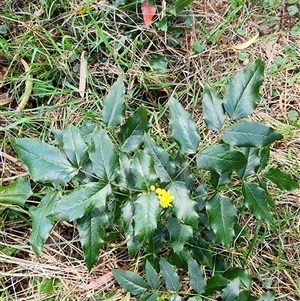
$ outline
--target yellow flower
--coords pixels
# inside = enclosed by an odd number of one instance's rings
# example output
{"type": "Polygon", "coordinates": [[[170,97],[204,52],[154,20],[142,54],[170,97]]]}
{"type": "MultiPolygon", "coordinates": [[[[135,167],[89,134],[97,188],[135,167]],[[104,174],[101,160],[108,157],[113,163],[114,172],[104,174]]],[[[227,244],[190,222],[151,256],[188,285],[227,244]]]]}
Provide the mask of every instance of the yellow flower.
{"type": "Polygon", "coordinates": [[[160,203],[160,204],[163,208],[167,208],[172,206],[171,202],[172,202],[174,198],[175,197],[171,195],[169,191],[167,191],[164,189],[157,189],[156,191],[158,199],[160,203]]]}
{"type": "Polygon", "coordinates": [[[155,191],[156,189],[155,185],[151,185],[150,188],[151,191],[155,191]]]}

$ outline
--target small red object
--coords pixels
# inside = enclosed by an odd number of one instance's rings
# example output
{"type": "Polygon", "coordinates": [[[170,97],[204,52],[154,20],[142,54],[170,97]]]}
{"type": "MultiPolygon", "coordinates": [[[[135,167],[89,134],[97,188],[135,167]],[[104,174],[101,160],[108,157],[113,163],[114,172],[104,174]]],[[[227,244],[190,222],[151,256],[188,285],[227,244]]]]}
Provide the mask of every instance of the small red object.
{"type": "Polygon", "coordinates": [[[142,11],[144,22],[147,28],[151,25],[153,17],[154,17],[156,11],[156,7],[150,5],[148,0],[144,1],[141,8],[142,11]]]}

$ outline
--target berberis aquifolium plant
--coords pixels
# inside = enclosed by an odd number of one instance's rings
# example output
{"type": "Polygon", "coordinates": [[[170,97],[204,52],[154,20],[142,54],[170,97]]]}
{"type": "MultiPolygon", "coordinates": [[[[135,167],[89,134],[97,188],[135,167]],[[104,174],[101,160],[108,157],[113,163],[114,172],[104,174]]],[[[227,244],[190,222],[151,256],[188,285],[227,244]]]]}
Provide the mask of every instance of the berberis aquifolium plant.
{"type": "MultiPolygon", "coordinates": [[[[202,142],[195,122],[179,101],[172,97],[168,101],[170,126],[172,133],[169,142],[164,142],[164,148],[149,132],[148,110],[142,106],[125,118],[125,88],[122,76],[115,82],[103,102],[102,122],[96,125],[88,121],[80,127],[69,125],[63,130],[53,129],[55,140],[50,144],[35,138],[15,139],[11,141],[13,148],[26,167],[32,183],[37,183],[44,188],[38,195],[43,195],[38,205],[28,208],[33,223],[29,241],[35,254],[39,257],[56,221],[74,222],[78,230],[87,268],[91,269],[98,259],[100,247],[110,241],[112,231],[124,234],[130,257],[139,252],[144,256],[144,278],[130,271],[113,270],[115,278],[124,289],[142,300],[213,300],[210,296],[219,296],[223,300],[274,300],[273,292],[267,292],[259,297],[253,296],[250,288],[252,279],[244,266],[233,267],[219,254],[215,255],[212,249],[222,245],[226,250],[237,245],[239,237],[243,236],[243,227],[238,224],[238,216],[252,214],[258,222],[272,226],[274,202],[267,188],[270,180],[282,190],[293,190],[299,186],[288,174],[268,164],[271,144],[283,138],[281,134],[264,124],[251,121],[247,118],[255,109],[260,100],[259,90],[264,78],[264,63],[259,59],[237,74],[229,83],[223,99],[210,87],[206,87],[203,95],[202,110],[207,130],[214,131],[220,138],[215,145],[206,145],[202,142]],[[190,290],[181,290],[183,281],[189,279],[190,290]]],[[[27,200],[33,193],[27,178],[20,178],[15,182],[1,189],[0,201],[25,207],[29,207],[27,200]]]]}

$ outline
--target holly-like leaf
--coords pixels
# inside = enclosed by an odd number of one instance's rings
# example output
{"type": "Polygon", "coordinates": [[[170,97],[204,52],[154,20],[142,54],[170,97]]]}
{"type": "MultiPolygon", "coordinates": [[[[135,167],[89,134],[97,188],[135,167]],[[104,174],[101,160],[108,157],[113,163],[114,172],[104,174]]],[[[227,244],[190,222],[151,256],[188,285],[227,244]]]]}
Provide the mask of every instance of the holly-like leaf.
{"type": "Polygon", "coordinates": [[[29,241],[33,250],[35,254],[39,257],[42,251],[45,241],[48,237],[54,225],[54,221],[48,217],[48,216],[61,196],[58,192],[54,192],[56,193],[49,194],[45,196],[37,207],[30,207],[29,211],[32,221],[32,231],[29,237],[29,241]]]}
{"type": "Polygon", "coordinates": [[[208,128],[215,131],[219,131],[222,127],[224,123],[225,119],[225,116],[223,107],[222,100],[214,89],[207,87],[206,86],[204,90],[203,101],[203,117],[208,128]]]}
{"type": "Polygon", "coordinates": [[[89,213],[98,207],[105,206],[107,198],[111,195],[111,188],[110,184],[105,185],[105,184],[98,182],[91,182],[76,189],[67,195],[61,198],[57,203],[55,207],[50,213],[50,217],[56,220],[63,221],[72,221],[82,217],[89,213]]]}
{"type": "Polygon", "coordinates": [[[245,205],[250,209],[252,214],[258,219],[267,223],[267,224],[271,224],[273,219],[273,217],[272,219],[273,214],[268,205],[270,196],[268,194],[265,190],[255,184],[247,182],[244,182],[242,186],[242,192],[244,199],[245,205]]]}
{"type": "Polygon", "coordinates": [[[175,253],[179,253],[182,251],[187,240],[191,238],[193,234],[193,230],[191,226],[181,224],[178,220],[177,218],[171,218],[171,216],[168,220],[167,224],[167,228],[170,236],[170,241],[172,246],[175,253]]]}
{"type": "Polygon", "coordinates": [[[291,191],[296,189],[299,188],[299,183],[293,180],[292,179],[290,174],[281,171],[277,168],[272,168],[274,167],[271,168],[262,175],[264,176],[279,187],[282,191],[283,190],[291,191]]]}
{"type": "Polygon", "coordinates": [[[236,209],[234,205],[229,198],[218,193],[207,202],[206,208],[209,220],[211,224],[211,227],[217,238],[226,248],[228,248],[233,239],[235,234],[234,229],[234,225],[237,219],[237,213],[236,209]]]}
{"type": "Polygon", "coordinates": [[[190,154],[195,153],[200,141],[200,137],[198,133],[196,124],[192,119],[190,115],[182,106],[176,99],[172,98],[169,100],[170,118],[170,125],[172,128],[172,136],[177,142],[180,146],[183,153],[190,154]]]}
{"type": "Polygon", "coordinates": [[[19,177],[16,181],[6,186],[0,187],[0,203],[13,204],[23,207],[26,201],[32,194],[31,188],[26,178],[19,177]]]}
{"type": "Polygon", "coordinates": [[[121,151],[127,152],[131,152],[135,150],[139,147],[143,140],[143,136],[145,132],[149,127],[149,123],[147,119],[147,110],[142,106],[134,112],[128,119],[125,124],[121,126],[120,131],[118,136],[121,144],[121,151]]]}
{"type": "Polygon", "coordinates": [[[142,278],[138,275],[130,271],[120,270],[113,270],[112,272],[118,283],[122,288],[128,292],[129,292],[134,295],[139,295],[145,292],[147,288],[146,284],[142,278]]]}
{"type": "Polygon", "coordinates": [[[92,163],[93,172],[101,179],[107,181],[113,181],[117,177],[119,168],[119,161],[118,154],[113,145],[110,139],[104,130],[97,128],[93,135],[93,145],[89,151],[90,159],[92,163]]]}
{"type": "Polygon", "coordinates": [[[268,146],[266,147],[261,149],[259,154],[260,158],[260,165],[257,172],[262,172],[266,167],[268,165],[270,153],[270,146],[268,146]]]}
{"type": "Polygon", "coordinates": [[[135,155],[132,160],[131,165],[132,168],[131,171],[134,177],[135,181],[135,187],[141,189],[149,189],[151,184],[155,183],[157,180],[157,176],[156,176],[154,168],[152,159],[149,155],[142,151],[137,151],[135,155]]]}
{"type": "Polygon", "coordinates": [[[157,293],[153,293],[149,294],[145,296],[142,296],[141,299],[140,297],[138,301],[157,301],[158,296],[157,293]]]}
{"type": "Polygon", "coordinates": [[[173,295],[168,298],[168,301],[182,301],[181,297],[180,296],[176,294],[177,295],[173,295]]]}
{"type": "Polygon", "coordinates": [[[184,183],[175,181],[176,182],[174,182],[168,186],[168,189],[171,194],[174,198],[172,202],[172,207],[178,219],[182,221],[184,224],[193,226],[198,224],[198,215],[195,206],[196,206],[196,202],[192,200],[186,187],[184,183]]]}
{"type": "Polygon", "coordinates": [[[194,259],[190,258],[188,261],[188,272],[190,284],[193,290],[197,292],[198,294],[202,294],[205,292],[206,284],[207,286],[203,271],[202,270],[194,259]]]}
{"type": "Polygon", "coordinates": [[[107,126],[108,128],[112,128],[120,124],[123,118],[125,109],[125,104],[124,100],[125,88],[124,84],[123,79],[121,76],[112,86],[108,94],[105,98],[103,102],[103,106],[102,117],[104,122],[107,126]]]}
{"type": "Polygon", "coordinates": [[[87,150],[88,148],[80,131],[79,128],[72,125],[68,125],[66,129],[63,132],[63,148],[69,160],[72,164],[74,166],[78,167],[78,168],[85,164],[88,160],[89,158],[87,150]]]}
{"type": "Polygon", "coordinates": [[[256,122],[244,120],[244,121],[239,122],[230,126],[223,131],[221,135],[223,141],[228,144],[231,145],[243,147],[264,147],[274,142],[283,138],[281,134],[277,132],[272,128],[262,124],[256,122]]]}
{"type": "Polygon", "coordinates": [[[157,223],[159,218],[162,211],[162,207],[160,205],[156,195],[153,191],[152,193],[147,193],[140,195],[134,203],[134,228],[136,237],[141,241],[149,241],[150,237],[154,232],[157,227],[157,223]]]}
{"type": "Polygon", "coordinates": [[[217,291],[221,291],[227,285],[229,281],[224,277],[219,274],[217,274],[211,278],[207,281],[207,285],[205,293],[205,295],[210,296],[215,292],[217,291]]]}
{"type": "Polygon", "coordinates": [[[235,75],[233,79],[229,82],[224,98],[224,107],[229,116],[233,120],[240,118],[246,117],[253,112],[256,108],[260,100],[259,89],[264,79],[264,64],[262,60],[258,59],[253,63],[249,65],[246,69],[239,72],[235,75]]]}
{"type": "Polygon", "coordinates": [[[247,163],[245,167],[240,170],[237,170],[237,175],[241,178],[245,178],[257,172],[258,169],[260,165],[260,162],[259,149],[254,147],[240,147],[241,152],[244,154],[247,160],[247,163]]]}
{"type": "Polygon", "coordinates": [[[161,257],[159,262],[161,274],[163,278],[167,288],[172,291],[177,292],[180,290],[181,286],[180,278],[179,277],[173,268],[166,259],[162,258],[161,257]]]}
{"type": "Polygon", "coordinates": [[[11,141],[14,150],[17,154],[26,167],[32,179],[37,182],[52,183],[66,185],[78,172],[77,168],[73,167],[64,155],[55,147],[35,138],[19,138],[11,141]]]}
{"type": "Polygon", "coordinates": [[[153,266],[152,266],[148,260],[146,261],[145,270],[147,282],[151,288],[156,289],[160,286],[160,280],[158,275],[156,271],[153,266]]]}
{"type": "Polygon", "coordinates": [[[235,268],[231,268],[225,272],[225,277],[229,280],[233,280],[237,278],[239,278],[242,284],[249,289],[251,285],[252,279],[248,272],[245,270],[239,267],[235,268]]]}
{"type": "Polygon", "coordinates": [[[231,149],[228,145],[216,144],[206,148],[197,155],[196,159],[198,167],[207,170],[212,170],[216,172],[221,175],[221,174],[241,169],[246,165],[247,161],[246,157],[241,152],[231,149]]]}
{"type": "Polygon", "coordinates": [[[155,171],[161,182],[169,182],[172,178],[175,172],[175,167],[174,163],[170,160],[168,153],[163,148],[159,147],[150,135],[146,134],[144,140],[145,147],[144,151],[151,156],[151,157],[154,162],[154,167],[155,171]]]}
{"type": "Polygon", "coordinates": [[[275,299],[275,293],[273,292],[267,292],[263,294],[262,294],[257,301],[274,301],[275,299]]]}
{"type": "Polygon", "coordinates": [[[238,297],[240,289],[240,282],[239,278],[236,278],[227,285],[222,291],[221,296],[222,300],[227,301],[234,301],[238,297]]]}
{"type": "Polygon", "coordinates": [[[194,235],[194,239],[193,237],[189,242],[190,244],[190,248],[192,255],[193,253],[193,258],[194,258],[201,264],[209,266],[207,267],[212,267],[213,263],[212,257],[212,253],[207,242],[203,239],[194,235]]]}
{"type": "Polygon", "coordinates": [[[104,241],[103,238],[105,234],[103,225],[100,216],[103,212],[99,208],[95,208],[95,209],[86,215],[81,218],[77,220],[77,228],[79,232],[80,242],[83,249],[85,262],[88,269],[90,271],[94,264],[98,261],[99,255],[99,250],[104,241]]]}

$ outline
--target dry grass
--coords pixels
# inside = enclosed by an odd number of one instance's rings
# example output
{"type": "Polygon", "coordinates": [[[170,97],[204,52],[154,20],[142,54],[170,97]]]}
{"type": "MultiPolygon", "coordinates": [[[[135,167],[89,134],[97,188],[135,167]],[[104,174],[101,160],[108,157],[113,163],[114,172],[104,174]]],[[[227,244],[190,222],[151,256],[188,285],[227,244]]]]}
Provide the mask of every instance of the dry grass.
{"type": "MultiPolygon", "coordinates": [[[[81,100],[76,92],[64,93],[65,86],[59,82],[61,92],[46,99],[33,98],[26,111],[20,116],[13,112],[15,103],[0,111],[1,183],[6,185],[25,172],[9,145],[9,138],[20,136],[51,138],[49,127],[63,128],[69,123],[79,124],[86,119],[99,120],[102,99],[111,84],[121,72],[120,67],[125,62],[125,79],[130,97],[126,100],[130,106],[145,104],[149,110],[156,112],[159,125],[152,130],[163,137],[167,135],[165,105],[170,95],[176,95],[198,121],[199,130],[205,134],[206,142],[211,143],[216,137],[206,133],[201,115],[201,95],[204,85],[209,83],[222,94],[229,78],[255,58],[262,57],[266,63],[266,77],[262,90],[263,101],[251,119],[262,120],[282,133],[286,139],[272,148],[272,162],[292,174],[295,180],[300,180],[300,128],[292,124],[288,114],[294,109],[300,117],[300,37],[291,35],[290,30],[299,20],[288,15],[285,1],[275,9],[264,10],[257,1],[249,2],[232,16],[229,1],[195,1],[192,6],[192,26],[186,25],[181,17],[172,21],[185,33],[180,36],[181,45],[171,46],[167,44],[172,35],[154,29],[146,30],[141,23],[141,16],[137,18],[133,9],[125,11],[117,9],[116,13],[109,16],[111,24],[107,23],[103,31],[112,43],[121,41],[129,53],[119,60],[110,57],[104,61],[101,51],[85,44],[97,34],[93,25],[88,33],[83,27],[73,23],[83,41],[72,41],[75,50],[90,49],[87,99],[81,100]],[[165,72],[154,72],[149,68],[148,57],[162,54],[173,60],[173,66],[165,72]],[[228,45],[240,43],[252,37],[257,31],[261,32],[259,41],[242,51],[245,55],[244,61],[239,58],[240,52],[229,50],[228,45]],[[198,54],[193,53],[193,45],[196,40],[206,45],[206,50],[198,54]],[[147,41],[141,46],[137,47],[129,36],[128,31],[138,39],[147,41]],[[238,28],[243,28],[246,34],[243,38],[237,35],[238,28]],[[279,57],[287,59],[282,65],[276,63],[279,57]],[[286,46],[296,48],[290,55],[286,46]],[[40,112],[40,104],[45,106],[44,113],[40,112]],[[275,22],[268,22],[272,17],[275,22]],[[205,32],[210,31],[211,37],[205,32]]],[[[26,223],[27,213],[18,208],[8,208],[1,204],[0,245],[0,299],[4,301],[15,300],[134,300],[122,292],[112,280],[90,290],[80,291],[78,287],[108,273],[114,268],[134,269],[138,259],[129,260],[122,243],[102,249],[98,263],[89,274],[84,265],[82,252],[78,244],[78,238],[71,225],[57,225],[39,260],[35,257],[28,244],[29,227],[26,223]],[[41,292],[45,279],[56,279],[55,290],[48,295],[41,292]],[[20,211],[20,216],[9,216],[15,210],[20,211]]],[[[248,235],[241,244],[238,255],[232,260],[234,264],[242,264],[254,274],[253,289],[257,294],[261,293],[263,285],[276,291],[276,300],[298,301],[300,297],[300,190],[287,194],[279,194],[274,187],[272,194],[276,196],[276,226],[272,229],[261,228],[256,234],[256,222],[250,219],[247,223],[248,235]],[[245,257],[254,239],[253,252],[245,257]]],[[[46,38],[43,23],[48,32],[53,32],[55,25],[59,26],[64,22],[70,26],[74,18],[74,11],[84,3],[91,3],[90,9],[94,12],[105,10],[102,1],[70,1],[71,12],[63,11],[65,19],[43,20],[26,17],[17,19],[15,13],[24,11],[39,14],[38,3],[33,2],[28,4],[23,1],[0,1],[0,5],[10,9],[10,16],[0,20],[0,24],[9,24],[9,41],[13,46],[9,49],[15,53],[7,53],[2,45],[0,49],[14,64],[23,51],[17,49],[20,42],[26,57],[30,59],[29,47],[22,37],[25,33],[46,55],[53,67],[57,63],[57,76],[64,78],[76,67],[76,58],[70,61],[71,51],[67,50],[64,57],[51,57],[54,46],[59,40],[58,36],[52,36],[55,41],[46,38]]],[[[23,82],[19,77],[23,71],[17,66],[11,83],[6,82],[1,89],[18,99],[23,82]]],[[[71,84],[76,84],[79,76],[75,71],[71,84]]],[[[163,6],[157,18],[161,19],[166,12],[163,6]]],[[[42,64],[43,55],[36,60],[42,64]]],[[[43,70],[39,73],[42,82],[43,70]]],[[[66,28],[66,34],[73,34],[66,28]]]]}

